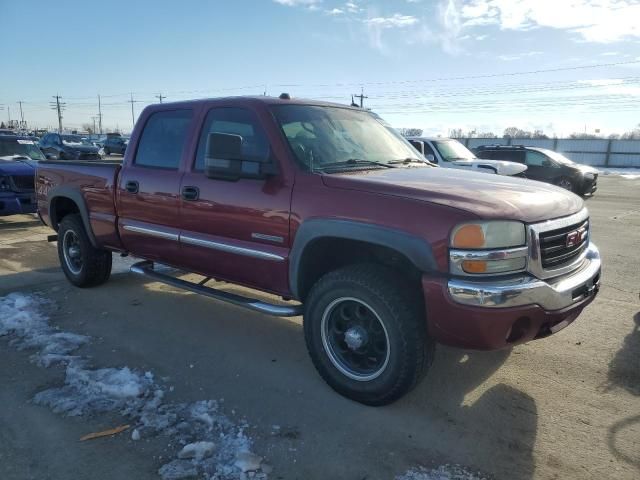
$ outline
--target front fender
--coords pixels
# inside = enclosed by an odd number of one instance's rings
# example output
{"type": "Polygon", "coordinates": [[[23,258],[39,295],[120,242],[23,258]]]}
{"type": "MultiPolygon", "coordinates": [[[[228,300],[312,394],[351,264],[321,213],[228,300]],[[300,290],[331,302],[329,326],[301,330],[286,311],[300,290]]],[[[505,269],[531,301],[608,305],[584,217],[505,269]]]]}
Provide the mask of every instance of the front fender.
{"type": "Polygon", "coordinates": [[[295,298],[299,298],[300,268],[305,249],[314,241],[323,238],[340,238],[360,241],[389,248],[397,251],[405,256],[422,272],[433,272],[437,270],[437,264],[430,244],[424,239],[402,231],[378,225],[347,220],[315,218],[304,222],[297,230],[289,259],[289,276],[290,288],[295,298]]]}

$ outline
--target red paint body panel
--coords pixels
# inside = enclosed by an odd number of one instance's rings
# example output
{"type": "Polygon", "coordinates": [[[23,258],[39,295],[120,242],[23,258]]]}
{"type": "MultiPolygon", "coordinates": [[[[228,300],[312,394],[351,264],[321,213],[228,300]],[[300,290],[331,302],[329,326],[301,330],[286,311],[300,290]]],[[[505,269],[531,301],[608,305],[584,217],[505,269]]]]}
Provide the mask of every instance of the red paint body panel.
{"type": "MultiPolygon", "coordinates": [[[[516,319],[525,316],[531,320],[518,342],[534,339],[544,324],[575,318],[590,299],[563,312],[546,312],[536,305],[513,309],[474,308],[453,303],[446,291],[446,277],[449,271],[448,240],[451,231],[458,223],[476,219],[511,219],[531,223],[577,213],[584,206],[581,199],[563,190],[545,184],[487,174],[426,167],[370,170],[326,175],[308,173],[298,166],[280,129],[270,111],[271,105],[297,103],[291,100],[239,97],[149,106],[142,112],[134,129],[122,166],[97,162],[91,166],[74,162],[42,162],[37,173],[38,206],[44,221],[56,228],[49,214],[50,192],[57,188],[76,191],[85,205],[97,245],[116,250],[126,250],[137,256],[287,297],[292,295],[289,274],[290,254],[299,228],[305,221],[318,218],[339,219],[381,226],[422,239],[431,247],[437,270],[424,277],[422,282],[427,308],[427,321],[431,334],[442,342],[470,348],[492,349],[505,347],[507,334],[516,319]],[[192,168],[203,122],[210,109],[221,107],[237,107],[251,110],[266,133],[279,174],[264,180],[243,179],[235,182],[211,179],[192,168]],[[139,167],[133,164],[139,140],[149,115],[171,109],[191,109],[194,115],[179,167],[176,171],[139,167]],[[198,200],[183,200],[180,192],[184,186],[198,187],[198,200]],[[165,238],[132,231],[126,227],[137,229],[161,229],[165,238]],[[139,193],[129,193],[125,187],[128,181],[139,182],[139,193]],[[237,250],[258,251],[263,256],[239,255],[237,250]],[[231,248],[215,248],[221,244],[231,248]]],[[[325,103],[304,101],[298,103],[320,105],[325,103]]]]}

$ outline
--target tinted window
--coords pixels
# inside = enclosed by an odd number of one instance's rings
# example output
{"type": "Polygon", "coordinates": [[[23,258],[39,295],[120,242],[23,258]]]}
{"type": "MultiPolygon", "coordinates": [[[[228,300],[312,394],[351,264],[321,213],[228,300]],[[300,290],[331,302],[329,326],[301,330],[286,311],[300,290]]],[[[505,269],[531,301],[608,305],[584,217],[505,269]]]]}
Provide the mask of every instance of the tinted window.
{"type": "Polygon", "coordinates": [[[232,134],[242,136],[242,153],[243,159],[260,162],[266,162],[269,158],[269,143],[261,127],[250,111],[238,108],[217,108],[211,110],[206,117],[199,141],[195,165],[195,170],[203,170],[208,134],[215,133],[232,134]]]}
{"type": "Polygon", "coordinates": [[[425,142],[424,143],[424,155],[433,155],[435,160],[437,158],[433,149],[429,143],[425,142]]]}
{"type": "Polygon", "coordinates": [[[191,110],[178,110],[174,111],[157,112],[151,115],[147,121],[140,139],[134,163],[137,165],[161,168],[177,169],[179,165],[186,139],[188,129],[192,116],[191,110]]]}
{"type": "Polygon", "coordinates": [[[482,151],[478,154],[480,158],[497,160],[513,161],[514,162],[524,163],[524,151],[510,150],[493,150],[489,151],[482,151]]]}
{"type": "Polygon", "coordinates": [[[525,162],[527,166],[544,166],[545,161],[547,161],[547,157],[541,153],[536,151],[526,151],[526,160],[525,162]]]}

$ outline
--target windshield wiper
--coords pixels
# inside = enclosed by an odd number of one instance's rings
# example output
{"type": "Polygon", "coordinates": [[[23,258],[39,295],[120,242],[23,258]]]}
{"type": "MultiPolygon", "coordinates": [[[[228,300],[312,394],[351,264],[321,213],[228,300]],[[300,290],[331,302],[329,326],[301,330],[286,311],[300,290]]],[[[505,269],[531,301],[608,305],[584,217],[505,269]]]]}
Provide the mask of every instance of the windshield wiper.
{"type": "Polygon", "coordinates": [[[412,158],[408,157],[407,158],[394,160],[390,161],[389,164],[404,164],[415,163],[426,164],[430,164],[428,161],[422,160],[416,158],[412,158]]]}
{"type": "Polygon", "coordinates": [[[359,166],[361,165],[364,166],[368,165],[373,166],[379,166],[387,168],[397,168],[392,165],[388,163],[354,158],[350,158],[350,159],[338,162],[333,162],[319,165],[316,169],[321,170],[327,168],[339,167],[352,165],[359,166]]]}

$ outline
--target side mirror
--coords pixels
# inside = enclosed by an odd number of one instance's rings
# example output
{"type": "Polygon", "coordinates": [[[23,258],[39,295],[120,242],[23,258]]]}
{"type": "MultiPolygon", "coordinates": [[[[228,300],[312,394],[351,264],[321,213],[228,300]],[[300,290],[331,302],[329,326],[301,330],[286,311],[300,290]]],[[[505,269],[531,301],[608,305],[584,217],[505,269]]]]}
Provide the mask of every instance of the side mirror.
{"type": "Polygon", "coordinates": [[[433,154],[428,154],[424,156],[428,161],[434,163],[438,163],[433,154]]]}
{"type": "Polygon", "coordinates": [[[422,154],[424,155],[424,142],[416,140],[408,140],[411,145],[422,154]]]}
{"type": "Polygon", "coordinates": [[[209,178],[232,181],[236,181],[242,178],[263,179],[269,176],[277,175],[278,171],[276,163],[267,161],[263,162],[251,159],[243,158],[242,145],[243,138],[239,135],[220,133],[210,133],[207,138],[206,152],[205,157],[205,175],[209,178]]]}

